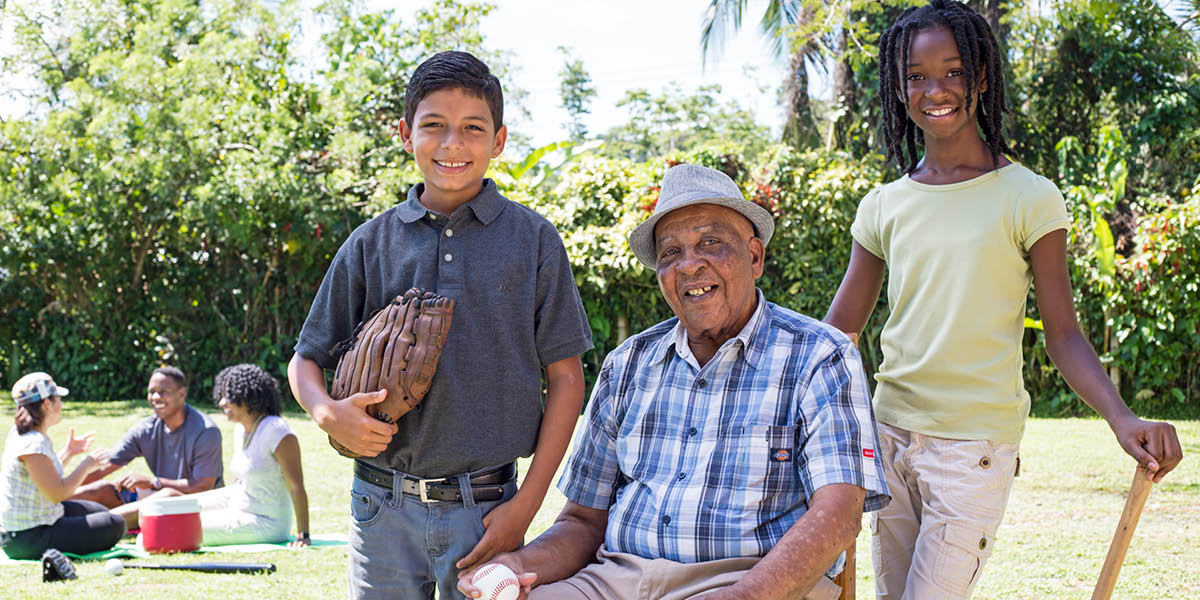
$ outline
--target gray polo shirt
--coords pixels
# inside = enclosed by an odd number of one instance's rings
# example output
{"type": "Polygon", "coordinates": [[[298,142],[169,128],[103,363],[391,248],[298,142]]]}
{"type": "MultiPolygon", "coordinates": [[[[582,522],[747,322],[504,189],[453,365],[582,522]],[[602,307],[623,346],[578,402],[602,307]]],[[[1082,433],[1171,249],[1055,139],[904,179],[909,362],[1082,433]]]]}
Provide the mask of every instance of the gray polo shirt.
{"type": "Polygon", "coordinates": [[[452,325],[429,392],[418,408],[397,421],[399,431],[387,449],[369,462],[425,478],[447,476],[505,463],[534,452],[543,410],[541,374],[545,365],[586,352],[592,346],[590,329],[560,236],[549,222],[529,208],[504,198],[487,178],[481,193],[448,217],[433,214],[418,202],[424,184],[412,187],[406,200],[357,228],[342,245],[326,273],[295,346],[296,352],[327,369],[335,369],[338,358],[330,353],[336,343],[349,337],[358,322],[413,286],[441,293],[457,302],[452,325]]]}
{"type": "Polygon", "coordinates": [[[215,476],[214,488],[223,486],[222,439],[220,431],[211,418],[189,405],[185,405],[185,419],[182,425],[174,430],[169,430],[161,419],[153,415],[143,420],[131,428],[110,455],[110,463],[124,466],[139,456],[144,458],[150,470],[155,476],[165,479],[195,479],[215,476]]]}

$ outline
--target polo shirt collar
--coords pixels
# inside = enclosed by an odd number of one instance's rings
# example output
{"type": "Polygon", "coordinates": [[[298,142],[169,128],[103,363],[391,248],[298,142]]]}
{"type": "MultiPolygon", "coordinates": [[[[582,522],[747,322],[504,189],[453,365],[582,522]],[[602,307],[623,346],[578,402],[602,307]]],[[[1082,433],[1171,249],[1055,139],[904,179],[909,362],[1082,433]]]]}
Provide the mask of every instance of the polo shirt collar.
{"type": "MultiPolygon", "coordinates": [[[[500,194],[494,181],[485,177],[480,193],[474,198],[463,206],[470,210],[481,223],[488,225],[498,217],[504,208],[504,198],[500,194]]],[[[420,202],[420,196],[425,187],[423,183],[419,183],[409,188],[406,200],[397,206],[397,214],[404,223],[413,223],[425,217],[431,212],[420,202]]],[[[459,211],[464,209],[460,206],[459,211]]]]}
{"type": "MultiPolygon", "coordinates": [[[[766,324],[770,320],[767,315],[768,308],[761,290],[756,289],[756,309],[742,330],[730,340],[740,344],[743,357],[749,366],[757,371],[765,353],[769,333],[766,324]]],[[[671,332],[661,339],[652,354],[652,365],[665,361],[672,350],[682,359],[688,362],[698,364],[687,342],[686,331],[681,321],[677,320],[671,332]]]]}

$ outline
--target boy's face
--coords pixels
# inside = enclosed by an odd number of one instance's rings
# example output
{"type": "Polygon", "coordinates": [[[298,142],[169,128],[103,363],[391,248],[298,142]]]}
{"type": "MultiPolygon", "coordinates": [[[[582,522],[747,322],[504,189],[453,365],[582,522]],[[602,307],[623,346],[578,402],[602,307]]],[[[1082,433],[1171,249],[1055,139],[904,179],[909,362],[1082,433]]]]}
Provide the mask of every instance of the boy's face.
{"type": "Polygon", "coordinates": [[[433,204],[432,208],[454,208],[472,199],[479,191],[490,160],[500,155],[504,147],[507,132],[505,127],[495,128],[487,102],[458,88],[448,88],[433,92],[419,102],[412,123],[401,120],[399,130],[405,150],[413,154],[426,186],[421,201],[433,204]]]}

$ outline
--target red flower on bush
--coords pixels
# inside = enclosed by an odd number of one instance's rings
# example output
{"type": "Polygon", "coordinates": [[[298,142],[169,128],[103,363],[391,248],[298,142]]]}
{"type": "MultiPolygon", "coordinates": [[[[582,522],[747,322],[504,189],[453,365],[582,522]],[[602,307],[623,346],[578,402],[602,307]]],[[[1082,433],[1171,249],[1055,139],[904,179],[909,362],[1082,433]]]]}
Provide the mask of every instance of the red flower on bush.
{"type": "Polygon", "coordinates": [[[780,189],[765,183],[760,182],[756,182],[754,192],[752,196],[751,201],[761,206],[770,212],[773,216],[779,216],[778,206],[782,193],[780,189]]]}
{"type": "Polygon", "coordinates": [[[647,213],[653,213],[659,199],[661,190],[660,186],[649,186],[646,193],[642,198],[653,198],[648,201],[641,204],[641,209],[647,213]]]}

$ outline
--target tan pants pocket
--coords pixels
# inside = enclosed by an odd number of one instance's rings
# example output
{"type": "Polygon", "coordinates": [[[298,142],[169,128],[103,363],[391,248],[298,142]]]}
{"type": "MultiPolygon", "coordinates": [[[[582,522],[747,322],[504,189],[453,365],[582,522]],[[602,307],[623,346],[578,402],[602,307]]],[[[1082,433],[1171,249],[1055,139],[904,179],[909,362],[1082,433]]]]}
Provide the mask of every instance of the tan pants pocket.
{"type": "Polygon", "coordinates": [[[934,583],[954,595],[965,596],[976,581],[986,560],[991,555],[994,538],[978,527],[969,523],[955,522],[948,522],[943,529],[943,539],[938,549],[932,574],[934,583]]]}

